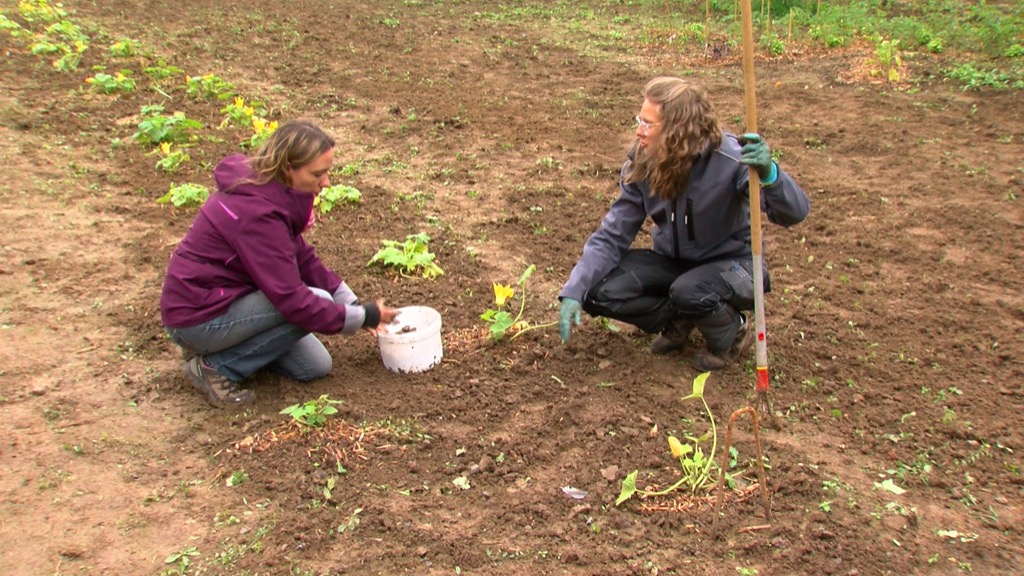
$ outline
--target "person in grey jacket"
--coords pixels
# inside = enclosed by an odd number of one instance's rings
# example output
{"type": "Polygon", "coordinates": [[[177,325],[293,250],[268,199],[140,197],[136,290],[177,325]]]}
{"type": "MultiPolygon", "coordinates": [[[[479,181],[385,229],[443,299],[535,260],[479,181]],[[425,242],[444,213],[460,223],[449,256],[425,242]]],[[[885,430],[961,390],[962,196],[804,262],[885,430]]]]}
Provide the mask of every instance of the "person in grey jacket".
{"type": "MultiPolygon", "coordinates": [[[[657,76],[643,90],[644,101],[637,119],[636,139],[621,170],[620,193],[594,233],[586,241],[583,252],[560,293],[559,333],[563,342],[570,340],[571,325],[580,323],[580,311],[629,323],[648,333],[661,333],[651,344],[651,352],[661,355],[686,348],[693,328],[699,329],[707,348],[695,353],[692,364],[699,370],[722,370],[750,350],[755,335],[743,312],[754,308],[748,175],[750,166],[757,170],[761,186],[761,208],[769,221],[786,227],[802,222],[809,212],[809,200],[801,187],[772,160],[769,147],[758,134],[733,135],[723,132],[705,89],[685,79],[657,76]],[[653,221],[652,249],[630,248],[647,217],[653,221]]],[[[763,267],[765,293],[770,290],[767,268],[763,267]]]]}

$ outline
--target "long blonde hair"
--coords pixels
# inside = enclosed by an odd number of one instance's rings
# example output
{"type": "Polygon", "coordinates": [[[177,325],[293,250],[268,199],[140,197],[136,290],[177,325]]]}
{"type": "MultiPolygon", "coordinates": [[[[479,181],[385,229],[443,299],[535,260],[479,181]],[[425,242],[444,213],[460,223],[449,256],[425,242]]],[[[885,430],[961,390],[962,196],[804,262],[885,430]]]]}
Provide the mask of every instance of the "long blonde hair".
{"type": "Polygon", "coordinates": [[[299,169],[334,147],[335,141],[313,122],[304,118],[285,123],[272,133],[266,142],[247,161],[255,174],[251,183],[264,184],[273,180],[291,186],[287,173],[288,168],[299,169]]]}
{"type": "Polygon", "coordinates": [[[656,77],[648,82],[642,93],[645,99],[660,107],[660,133],[655,142],[643,149],[635,142],[630,152],[631,164],[627,169],[626,183],[633,184],[644,180],[648,182],[651,194],[667,199],[674,198],[687,183],[693,164],[704,149],[709,146],[713,149],[720,145],[723,137],[721,128],[705,88],[677,77],[656,77]]]}

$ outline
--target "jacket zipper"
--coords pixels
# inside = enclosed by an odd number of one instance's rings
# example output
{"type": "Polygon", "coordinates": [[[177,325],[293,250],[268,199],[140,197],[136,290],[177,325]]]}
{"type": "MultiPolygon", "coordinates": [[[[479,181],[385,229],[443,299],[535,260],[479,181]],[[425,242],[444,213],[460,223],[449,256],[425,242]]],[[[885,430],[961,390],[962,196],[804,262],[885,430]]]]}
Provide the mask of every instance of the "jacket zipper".
{"type": "Polygon", "coordinates": [[[684,216],[684,225],[686,225],[688,240],[692,242],[695,241],[695,237],[693,221],[693,212],[692,199],[687,199],[686,206],[686,212],[684,216]]]}
{"type": "MultiPolygon", "coordinates": [[[[680,257],[679,236],[678,226],[676,224],[676,220],[678,201],[673,198],[672,207],[671,218],[673,238],[674,256],[677,261],[680,257]]],[[[684,215],[684,223],[686,217],[684,215]]]]}

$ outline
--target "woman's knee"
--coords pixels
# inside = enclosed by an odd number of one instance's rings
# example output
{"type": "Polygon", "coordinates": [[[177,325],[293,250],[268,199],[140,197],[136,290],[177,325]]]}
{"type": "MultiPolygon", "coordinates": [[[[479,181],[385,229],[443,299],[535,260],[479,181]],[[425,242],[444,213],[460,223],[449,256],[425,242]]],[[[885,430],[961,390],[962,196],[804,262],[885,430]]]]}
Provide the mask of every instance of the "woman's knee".
{"type": "Polygon", "coordinates": [[[311,358],[302,374],[296,375],[296,379],[302,381],[310,381],[325,377],[332,371],[333,363],[331,356],[325,350],[323,354],[319,354],[311,358]]]}
{"type": "Polygon", "coordinates": [[[310,381],[327,376],[333,368],[333,362],[330,354],[321,342],[312,334],[308,334],[292,346],[286,354],[277,360],[276,368],[290,377],[300,381],[310,381]]]}

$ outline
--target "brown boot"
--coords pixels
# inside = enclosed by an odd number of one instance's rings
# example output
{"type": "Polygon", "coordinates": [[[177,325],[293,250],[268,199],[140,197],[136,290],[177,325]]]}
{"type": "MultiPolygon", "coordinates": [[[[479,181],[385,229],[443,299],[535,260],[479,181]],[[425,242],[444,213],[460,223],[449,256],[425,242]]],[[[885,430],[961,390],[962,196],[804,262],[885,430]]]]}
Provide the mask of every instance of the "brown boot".
{"type": "Polygon", "coordinates": [[[241,389],[238,384],[223,376],[214,369],[206,364],[203,356],[194,356],[184,364],[185,372],[191,379],[195,387],[206,395],[210,403],[221,408],[228,406],[246,404],[255,400],[255,394],[251,390],[241,389]]]}
{"type": "Polygon", "coordinates": [[[198,355],[196,351],[190,347],[182,345],[179,345],[180,350],[182,359],[185,362],[187,362],[197,355],[198,355]]]}
{"type": "Polygon", "coordinates": [[[724,369],[748,352],[754,341],[755,335],[751,321],[746,321],[741,326],[733,343],[727,350],[716,353],[706,349],[698,351],[692,359],[693,366],[702,371],[715,371],[724,369]]]}
{"type": "Polygon", "coordinates": [[[664,355],[679,350],[684,350],[689,343],[689,338],[690,334],[694,328],[694,324],[677,320],[673,320],[665,330],[651,343],[650,350],[653,355],[664,355]]]}

